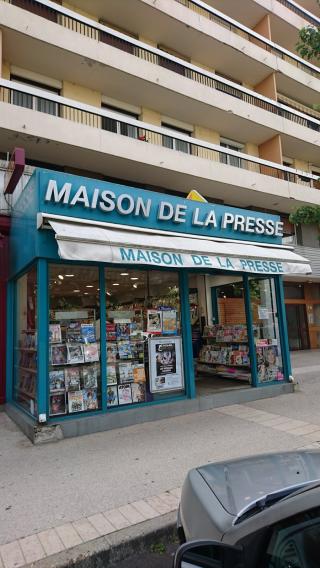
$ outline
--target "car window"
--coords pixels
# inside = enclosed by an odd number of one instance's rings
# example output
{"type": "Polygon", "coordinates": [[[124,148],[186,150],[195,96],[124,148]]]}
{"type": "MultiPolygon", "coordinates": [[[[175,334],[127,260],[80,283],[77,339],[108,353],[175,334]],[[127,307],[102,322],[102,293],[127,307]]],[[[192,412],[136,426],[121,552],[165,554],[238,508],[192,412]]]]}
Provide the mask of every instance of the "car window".
{"type": "Polygon", "coordinates": [[[267,551],[264,568],[319,568],[320,564],[320,510],[318,508],[296,516],[279,523],[274,527],[267,551]]]}

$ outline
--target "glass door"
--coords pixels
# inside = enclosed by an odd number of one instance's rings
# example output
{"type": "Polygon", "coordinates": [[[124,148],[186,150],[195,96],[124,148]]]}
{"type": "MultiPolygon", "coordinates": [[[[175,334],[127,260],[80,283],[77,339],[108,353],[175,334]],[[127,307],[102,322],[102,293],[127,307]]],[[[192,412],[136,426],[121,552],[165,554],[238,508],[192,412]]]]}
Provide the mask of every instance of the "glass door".
{"type": "Polygon", "coordinates": [[[290,350],[296,350],[309,349],[309,338],[307,320],[306,309],[304,304],[286,304],[286,314],[287,318],[288,332],[289,344],[290,350]]]}

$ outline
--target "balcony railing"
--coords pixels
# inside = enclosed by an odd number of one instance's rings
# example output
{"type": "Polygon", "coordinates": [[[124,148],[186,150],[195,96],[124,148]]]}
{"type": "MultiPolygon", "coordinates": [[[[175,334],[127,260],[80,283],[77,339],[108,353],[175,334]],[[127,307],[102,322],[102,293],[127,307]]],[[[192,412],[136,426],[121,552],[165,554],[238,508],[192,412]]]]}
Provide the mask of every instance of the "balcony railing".
{"type": "Polygon", "coordinates": [[[304,19],[310,24],[315,26],[319,26],[320,24],[320,19],[301,6],[290,0],[279,0],[277,1],[286,7],[290,10],[298,15],[304,19]]]}
{"type": "Polygon", "coordinates": [[[236,21],[212,7],[199,0],[174,0],[177,2],[192,10],[198,14],[203,16],[251,42],[263,49],[284,60],[307,73],[312,75],[315,77],[320,78],[320,70],[315,66],[307,62],[301,58],[247,27],[236,21]]]}
{"type": "Polygon", "coordinates": [[[36,112],[40,112],[55,116],[57,120],[64,119],[111,132],[115,135],[135,139],[137,144],[149,143],[158,146],[162,146],[173,151],[191,155],[223,164],[231,167],[235,167],[290,182],[320,189],[320,183],[317,176],[258,158],[197,139],[182,133],[174,132],[167,128],[154,126],[112,111],[80,103],[52,93],[46,93],[42,90],[3,79],[0,79],[0,102],[26,108],[36,112]]]}
{"type": "Polygon", "coordinates": [[[171,55],[159,49],[154,48],[103,25],[93,22],[88,18],[81,16],[66,8],[59,6],[48,0],[10,0],[10,2],[39,15],[86,36],[108,44],[116,48],[149,62],[160,66],[210,88],[214,89],[278,116],[300,125],[316,131],[320,131],[320,121],[265,97],[237,84],[211,73],[171,55]],[[40,5],[41,11],[37,10],[40,5]]]}

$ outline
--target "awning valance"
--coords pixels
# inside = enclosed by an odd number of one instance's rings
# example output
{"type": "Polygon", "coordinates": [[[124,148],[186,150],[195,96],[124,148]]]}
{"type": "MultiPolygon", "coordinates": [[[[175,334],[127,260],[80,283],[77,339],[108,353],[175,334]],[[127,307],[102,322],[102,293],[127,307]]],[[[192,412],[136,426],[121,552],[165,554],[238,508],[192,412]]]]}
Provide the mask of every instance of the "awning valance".
{"type": "Polygon", "coordinates": [[[80,261],[92,261],[109,263],[171,267],[199,268],[203,270],[211,268],[225,270],[265,274],[311,274],[311,268],[307,259],[287,249],[236,243],[231,241],[224,242],[208,239],[202,239],[185,236],[177,236],[140,232],[137,227],[133,231],[109,228],[82,223],[68,222],[49,219],[50,224],[55,233],[60,257],[67,260],[80,261]]]}

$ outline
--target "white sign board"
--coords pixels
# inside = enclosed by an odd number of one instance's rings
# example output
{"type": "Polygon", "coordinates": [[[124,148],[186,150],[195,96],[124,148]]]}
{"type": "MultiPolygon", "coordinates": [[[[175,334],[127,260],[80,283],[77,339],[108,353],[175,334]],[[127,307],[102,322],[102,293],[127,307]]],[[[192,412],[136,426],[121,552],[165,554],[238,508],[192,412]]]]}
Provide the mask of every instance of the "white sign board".
{"type": "Polygon", "coordinates": [[[183,359],[182,352],[182,344],[181,337],[177,336],[173,337],[153,337],[149,339],[149,364],[150,386],[150,392],[155,393],[166,392],[180,390],[184,389],[183,359]]]}

